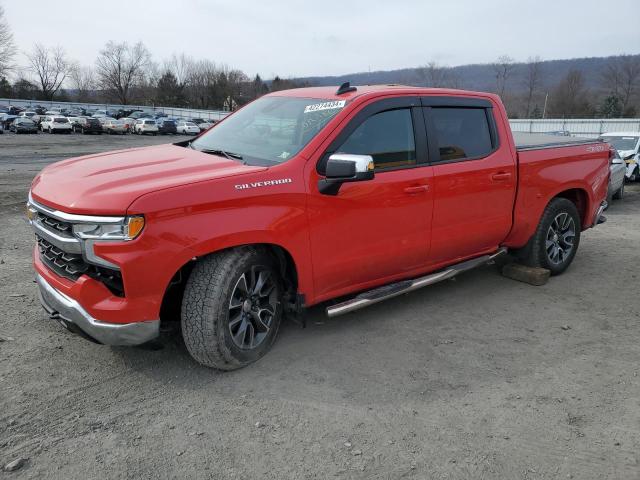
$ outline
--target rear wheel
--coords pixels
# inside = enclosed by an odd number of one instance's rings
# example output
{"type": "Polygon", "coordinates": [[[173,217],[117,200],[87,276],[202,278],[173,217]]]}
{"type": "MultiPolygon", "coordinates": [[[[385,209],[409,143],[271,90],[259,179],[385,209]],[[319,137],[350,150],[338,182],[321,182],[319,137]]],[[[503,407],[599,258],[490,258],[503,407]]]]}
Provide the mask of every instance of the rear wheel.
{"type": "Polygon", "coordinates": [[[552,275],[557,275],[565,271],[573,261],[579,245],[581,228],[581,220],[575,204],[566,198],[555,198],[547,206],[543,214],[535,234],[523,250],[522,260],[528,265],[548,269],[552,275]]]}
{"type": "Polygon", "coordinates": [[[194,359],[203,365],[223,370],[231,370],[240,368],[258,360],[269,351],[277,335],[282,315],[282,284],[278,270],[271,256],[261,249],[250,247],[242,247],[208,256],[195,266],[187,282],[182,303],[181,318],[183,338],[188,350],[194,359]]]}
{"type": "Polygon", "coordinates": [[[618,200],[619,200],[623,199],[624,195],[624,190],[625,186],[624,182],[623,182],[620,188],[613,194],[612,198],[618,200]]]}

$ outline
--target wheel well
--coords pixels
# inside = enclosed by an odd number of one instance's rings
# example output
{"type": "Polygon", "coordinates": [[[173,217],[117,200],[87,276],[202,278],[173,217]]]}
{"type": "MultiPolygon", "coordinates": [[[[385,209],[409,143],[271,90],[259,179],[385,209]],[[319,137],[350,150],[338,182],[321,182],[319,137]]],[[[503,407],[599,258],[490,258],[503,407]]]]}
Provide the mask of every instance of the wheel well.
{"type": "MultiPolygon", "coordinates": [[[[190,274],[198,259],[192,259],[185,264],[174,274],[165,291],[162,302],[160,311],[161,327],[165,327],[170,323],[175,322],[179,322],[180,316],[181,303],[186,282],[190,274]]],[[[279,245],[271,244],[251,244],[249,245],[240,245],[226,249],[210,252],[209,255],[243,246],[250,246],[266,250],[275,260],[285,283],[285,290],[295,298],[298,286],[298,274],[296,266],[292,256],[288,251],[279,245]]]]}
{"type": "Polygon", "coordinates": [[[586,224],[587,218],[587,214],[588,198],[587,194],[584,190],[577,188],[571,189],[558,193],[555,198],[564,198],[569,200],[575,204],[580,216],[582,226],[586,224]]]}

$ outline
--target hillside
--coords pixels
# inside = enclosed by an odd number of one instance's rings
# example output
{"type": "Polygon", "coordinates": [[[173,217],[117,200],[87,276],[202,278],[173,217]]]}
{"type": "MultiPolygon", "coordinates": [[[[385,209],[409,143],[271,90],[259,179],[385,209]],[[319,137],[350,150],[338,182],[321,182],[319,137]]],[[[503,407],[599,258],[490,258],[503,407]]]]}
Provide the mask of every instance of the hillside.
{"type": "MultiPolygon", "coordinates": [[[[612,56],[606,57],[581,58],[543,61],[541,65],[543,87],[551,88],[562,80],[572,68],[582,71],[584,76],[587,88],[596,89],[601,87],[601,76],[607,65],[619,57],[612,56]]],[[[296,80],[319,86],[340,84],[348,80],[353,84],[375,84],[396,83],[419,86],[423,86],[427,84],[420,68],[408,68],[396,70],[352,73],[339,76],[319,76],[299,78],[296,80]]],[[[496,89],[496,76],[492,64],[469,64],[451,68],[447,70],[455,76],[459,87],[472,90],[491,91],[496,89]]],[[[507,88],[510,92],[519,93],[525,90],[526,63],[516,63],[512,74],[507,83],[507,88]]],[[[640,54],[633,57],[640,59],[640,54]]]]}

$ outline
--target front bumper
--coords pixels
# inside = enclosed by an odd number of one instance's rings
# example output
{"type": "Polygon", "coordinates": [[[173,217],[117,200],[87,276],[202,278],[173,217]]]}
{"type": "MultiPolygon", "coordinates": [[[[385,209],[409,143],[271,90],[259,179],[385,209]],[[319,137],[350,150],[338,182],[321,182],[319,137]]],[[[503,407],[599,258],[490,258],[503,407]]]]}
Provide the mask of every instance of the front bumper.
{"type": "Polygon", "coordinates": [[[39,294],[42,305],[52,318],[58,320],[68,329],[73,331],[78,329],[91,339],[103,344],[112,345],[138,345],[156,338],[159,333],[160,320],[155,320],[121,324],[105,323],[93,317],[76,301],[61,292],[49,284],[41,275],[37,274],[36,279],[39,289],[39,294]]]}

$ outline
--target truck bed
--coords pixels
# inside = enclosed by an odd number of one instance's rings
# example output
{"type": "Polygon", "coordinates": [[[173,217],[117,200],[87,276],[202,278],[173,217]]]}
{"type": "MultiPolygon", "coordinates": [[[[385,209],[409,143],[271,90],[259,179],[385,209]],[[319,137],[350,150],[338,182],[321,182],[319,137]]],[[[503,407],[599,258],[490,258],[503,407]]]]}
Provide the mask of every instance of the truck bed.
{"type": "Polygon", "coordinates": [[[586,138],[582,137],[560,136],[537,133],[513,132],[514,142],[518,151],[560,147],[567,147],[593,143],[601,143],[596,139],[586,138]]]}

